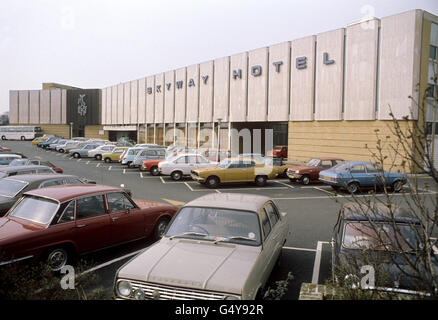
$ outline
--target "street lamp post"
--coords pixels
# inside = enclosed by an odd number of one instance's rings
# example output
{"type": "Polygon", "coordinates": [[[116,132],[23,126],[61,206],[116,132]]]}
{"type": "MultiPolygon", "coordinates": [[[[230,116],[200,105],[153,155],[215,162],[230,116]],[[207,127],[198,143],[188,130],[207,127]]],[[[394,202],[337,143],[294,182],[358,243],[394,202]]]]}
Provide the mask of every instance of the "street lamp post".
{"type": "Polygon", "coordinates": [[[73,124],[75,123],[71,122],[70,123],[70,139],[74,138],[73,137],[73,124]]]}
{"type": "Polygon", "coordinates": [[[216,162],[219,162],[219,156],[220,140],[220,134],[221,124],[222,118],[219,118],[217,119],[218,123],[218,142],[217,149],[216,162]]]}

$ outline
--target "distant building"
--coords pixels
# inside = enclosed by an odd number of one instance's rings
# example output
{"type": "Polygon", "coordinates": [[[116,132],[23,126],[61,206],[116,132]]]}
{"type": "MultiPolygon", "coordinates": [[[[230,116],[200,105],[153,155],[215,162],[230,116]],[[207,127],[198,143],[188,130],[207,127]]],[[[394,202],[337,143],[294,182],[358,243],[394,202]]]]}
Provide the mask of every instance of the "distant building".
{"type": "Polygon", "coordinates": [[[1,115],[0,116],[0,125],[9,125],[9,112],[6,112],[1,115]]]}

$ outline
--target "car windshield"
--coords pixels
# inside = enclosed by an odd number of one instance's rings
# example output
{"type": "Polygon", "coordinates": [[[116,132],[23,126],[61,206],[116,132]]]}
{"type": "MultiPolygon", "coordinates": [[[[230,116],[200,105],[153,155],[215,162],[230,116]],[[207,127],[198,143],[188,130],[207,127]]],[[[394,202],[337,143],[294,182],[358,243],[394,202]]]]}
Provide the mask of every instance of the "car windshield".
{"type": "Polygon", "coordinates": [[[1,196],[10,197],[15,197],[27,184],[27,183],[20,181],[1,179],[0,182],[0,194],[1,196]]]}
{"type": "Polygon", "coordinates": [[[22,159],[16,159],[12,161],[11,161],[9,165],[12,166],[19,166],[26,165],[28,160],[22,159]]]}
{"type": "Polygon", "coordinates": [[[56,212],[58,207],[58,203],[56,201],[44,198],[29,196],[22,199],[15,207],[9,215],[10,216],[32,221],[43,224],[49,224],[56,212]]]}
{"type": "Polygon", "coordinates": [[[318,166],[318,165],[320,161],[319,159],[312,159],[308,161],[306,165],[308,166],[312,166],[314,167],[318,166]]]}
{"type": "Polygon", "coordinates": [[[346,248],[355,249],[361,249],[384,250],[409,252],[418,249],[421,242],[418,237],[420,235],[416,231],[414,226],[408,224],[394,223],[396,224],[389,223],[373,222],[372,224],[369,222],[348,222],[344,228],[343,244],[346,248]]]}
{"type": "Polygon", "coordinates": [[[231,161],[232,160],[226,159],[222,161],[218,164],[218,167],[223,168],[227,168],[228,166],[231,162],[231,161]]]}
{"type": "Polygon", "coordinates": [[[252,212],[237,210],[213,208],[187,207],[183,207],[179,212],[167,231],[166,236],[172,238],[178,237],[196,239],[201,239],[216,242],[227,242],[257,246],[261,244],[260,227],[257,213],[252,212]]]}

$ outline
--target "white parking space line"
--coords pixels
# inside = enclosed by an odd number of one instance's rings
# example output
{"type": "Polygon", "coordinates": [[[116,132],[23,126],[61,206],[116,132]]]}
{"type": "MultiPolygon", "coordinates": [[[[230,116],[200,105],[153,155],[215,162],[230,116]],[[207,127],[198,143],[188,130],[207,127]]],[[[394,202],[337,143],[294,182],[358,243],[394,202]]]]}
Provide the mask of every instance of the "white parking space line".
{"type": "Polygon", "coordinates": [[[276,183],[287,186],[289,188],[294,189],[294,186],[291,185],[283,182],[275,181],[274,182],[276,183]]]}
{"type": "Polygon", "coordinates": [[[89,159],[86,163],[87,164],[91,163],[90,162],[89,159]]]}
{"type": "Polygon", "coordinates": [[[329,194],[334,195],[336,195],[334,193],[323,189],[318,187],[312,187],[315,189],[329,194]]]}
{"type": "Polygon", "coordinates": [[[79,276],[92,272],[93,272],[102,268],[110,265],[119,261],[135,255],[139,253],[145,249],[141,249],[141,250],[136,251],[123,256],[112,260],[87,270],[80,274],[79,276]]]}
{"type": "Polygon", "coordinates": [[[322,241],[318,241],[317,246],[316,252],[314,265],[313,272],[312,280],[312,284],[318,284],[319,279],[320,267],[321,261],[322,245],[325,244],[329,244],[329,242],[322,241]]]}
{"type": "Polygon", "coordinates": [[[109,166],[108,170],[111,170],[112,166],[109,166]]]}
{"type": "MultiPolygon", "coordinates": [[[[278,200],[300,200],[319,199],[333,199],[334,197],[339,198],[351,198],[354,196],[350,195],[345,195],[335,194],[337,195],[332,194],[331,196],[314,196],[294,197],[289,197],[273,198],[271,199],[278,200]]],[[[362,197],[383,197],[387,195],[383,194],[369,194],[365,195],[357,194],[359,195],[354,195],[359,198],[362,197]]],[[[390,196],[406,196],[405,194],[399,193],[391,194],[388,195],[390,196]]],[[[427,194],[431,195],[433,194],[437,194],[438,192],[425,192],[417,194],[427,194]]]]}
{"type": "Polygon", "coordinates": [[[96,167],[100,167],[101,162],[100,164],[99,162],[96,166],[96,167]]]}
{"type": "Polygon", "coordinates": [[[192,191],[194,191],[194,189],[186,182],[183,183],[192,191]]]}

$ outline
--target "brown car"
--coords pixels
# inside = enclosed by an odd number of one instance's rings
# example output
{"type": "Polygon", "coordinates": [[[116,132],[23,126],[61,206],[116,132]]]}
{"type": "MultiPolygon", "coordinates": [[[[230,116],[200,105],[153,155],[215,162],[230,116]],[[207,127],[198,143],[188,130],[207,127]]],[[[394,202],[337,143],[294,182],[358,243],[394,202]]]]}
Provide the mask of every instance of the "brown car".
{"type": "Polygon", "coordinates": [[[301,183],[305,185],[309,184],[312,181],[319,180],[319,171],[326,170],[338,164],[343,162],[344,160],[340,159],[330,158],[313,158],[308,161],[305,165],[300,166],[296,166],[288,168],[286,173],[288,177],[291,182],[299,181],[301,183]]]}
{"type": "Polygon", "coordinates": [[[53,271],[59,270],[77,256],[84,253],[142,238],[153,236],[157,239],[161,237],[165,230],[168,223],[177,210],[176,206],[142,200],[134,200],[123,189],[107,186],[91,184],[49,187],[26,192],[15,204],[4,217],[0,218],[0,247],[3,251],[1,265],[17,260],[30,259],[46,261],[53,271]]]}

